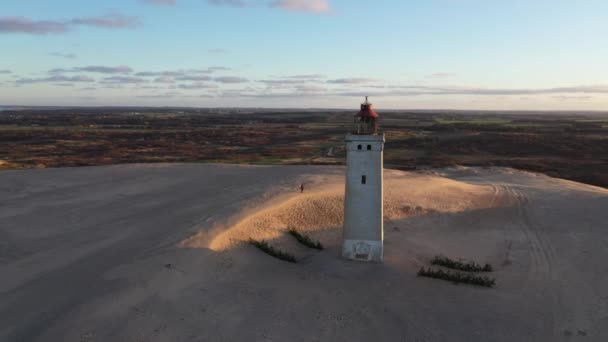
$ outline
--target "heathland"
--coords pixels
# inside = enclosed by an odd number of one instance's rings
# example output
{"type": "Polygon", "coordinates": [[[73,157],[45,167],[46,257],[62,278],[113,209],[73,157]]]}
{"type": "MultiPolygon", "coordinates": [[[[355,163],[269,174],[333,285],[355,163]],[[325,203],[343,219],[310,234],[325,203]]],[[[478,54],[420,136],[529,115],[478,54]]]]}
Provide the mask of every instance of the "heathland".
{"type": "MultiPolygon", "coordinates": [[[[352,128],[354,110],[303,110],[151,108],[41,108],[4,111],[0,113],[0,169],[10,169],[162,162],[209,162],[254,164],[323,165],[344,164],[343,135],[352,128]]],[[[441,111],[380,111],[382,128],[387,137],[385,163],[387,168],[406,170],[455,166],[502,166],[543,173],[552,176],[608,188],[608,114],[588,112],[505,112],[441,111]]]]}

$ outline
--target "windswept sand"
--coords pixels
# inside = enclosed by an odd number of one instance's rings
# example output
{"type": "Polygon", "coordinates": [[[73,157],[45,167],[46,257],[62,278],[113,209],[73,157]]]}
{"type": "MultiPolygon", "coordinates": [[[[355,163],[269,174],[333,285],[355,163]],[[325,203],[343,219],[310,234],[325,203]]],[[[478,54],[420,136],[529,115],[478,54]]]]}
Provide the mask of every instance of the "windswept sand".
{"type": "MultiPolygon", "coordinates": [[[[235,225],[219,227],[211,231],[205,230],[183,242],[181,247],[208,248],[214,251],[223,251],[237,247],[251,238],[258,240],[270,240],[275,247],[282,249],[295,249],[301,252],[297,243],[287,234],[288,228],[293,228],[314,238],[329,246],[339,246],[341,242],[341,228],[343,220],[344,188],[343,176],[332,176],[316,180],[315,185],[304,193],[289,192],[249,210],[235,225]]],[[[493,188],[489,186],[468,184],[430,175],[408,174],[406,178],[402,172],[387,170],[385,176],[384,216],[387,223],[412,217],[456,213],[468,210],[477,210],[504,204],[494,201],[493,188]]]]}
{"type": "Polygon", "coordinates": [[[190,164],[158,164],[0,172],[0,341],[473,341],[608,341],[608,190],[535,174],[505,169],[458,168],[423,172],[385,171],[385,264],[366,264],[339,259],[344,184],[342,167],[241,166],[190,164]],[[498,287],[487,289],[416,277],[416,271],[437,254],[493,263],[498,287]],[[250,238],[267,240],[274,246],[298,256],[296,265],[267,256],[245,242],[250,238]],[[286,232],[291,226],[322,242],[328,248],[319,252],[299,245],[286,232]],[[299,183],[306,183],[305,194],[299,194],[299,183]]]}

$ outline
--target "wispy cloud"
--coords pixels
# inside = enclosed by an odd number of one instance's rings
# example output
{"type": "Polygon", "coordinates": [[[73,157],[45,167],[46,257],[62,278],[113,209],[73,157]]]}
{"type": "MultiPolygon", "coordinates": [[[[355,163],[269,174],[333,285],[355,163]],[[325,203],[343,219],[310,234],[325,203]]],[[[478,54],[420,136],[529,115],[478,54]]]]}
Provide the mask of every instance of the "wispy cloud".
{"type": "Polygon", "coordinates": [[[16,80],[15,83],[19,85],[24,84],[42,83],[63,82],[95,82],[95,79],[88,76],[82,75],[72,76],[54,75],[54,76],[43,78],[21,78],[16,80]]]}
{"type": "MultiPolygon", "coordinates": [[[[388,85],[383,89],[378,87],[374,89],[364,84],[363,88],[369,88],[360,90],[361,86],[355,83],[352,85],[358,89],[351,91],[335,88],[330,85],[326,88],[316,84],[292,84],[288,83],[275,86],[263,87],[246,87],[239,89],[229,89],[218,92],[218,97],[238,97],[249,98],[253,97],[266,98],[284,98],[330,96],[358,97],[363,96],[392,97],[439,96],[469,95],[497,97],[516,96],[555,95],[551,98],[563,101],[582,101],[591,99],[591,94],[608,94],[608,85],[598,85],[567,87],[541,88],[535,89],[483,88],[456,86],[437,87],[413,85],[388,85]]],[[[339,83],[341,89],[351,83],[339,83]]]]}
{"type": "Polygon", "coordinates": [[[200,89],[216,89],[220,87],[216,84],[211,84],[203,83],[197,82],[199,83],[187,84],[182,84],[178,85],[178,88],[187,90],[200,89]]]}
{"type": "Polygon", "coordinates": [[[126,16],[116,13],[94,17],[80,17],[62,21],[56,20],[33,20],[25,17],[9,16],[0,17],[0,33],[21,33],[41,35],[65,33],[69,31],[75,26],[87,26],[111,29],[115,29],[132,28],[141,25],[140,19],[136,17],[126,16]]]}
{"type": "Polygon", "coordinates": [[[163,76],[167,77],[171,77],[183,75],[184,71],[169,71],[151,72],[147,71],[145,72],[139,72],[135,74],[135,76],[146,77],[163,77],[163,76]]]}
{"type": "Polygon", "coordinates": [[[221,54],[227,52],[225,49],[219,48],[211,48],[213,49],[208,49],[207,52],[211,54],[221,54]]]}
{"type": "Polygon", "coordinates": [[[135,76],[146,77],[158,77],[167,76],[179,78],[182,80],[193,80],[198,81],[211,79],[207,76],[200,76],[200,74],[209,74],[213,73],[217,71],[222,71],[231,70],[230,68],[221,66],[214,66],[204,69],[199,69],[177,70],[155,71],[145,71],[136,73],[135,76]]]}
{"type": "Polygon", "coordinates": [[[3,69],[5,70],[0,70],[0,74],[10,74],[13,72],[10,70],[3,69]]]}
{"type": "Polygon", "coordinates": [[[63,58],[70,59],[74,59],[77,57],[76,54],[72,53],[64,53],[56,52],[52,52],[48,54],[51,56],[63,58]]]}
{"type": "Polygon", "coordinates": [[[168,92],[161,94],[143,95],[135,96],[139,98],[154,99],[159,99],[170,98],[182,95],[181,93],[177,92],[168,92]]]}
{"type": "Polygon", "coordinates": [[[266,80],[259,80],[256,82],[264,83],[270,85],[282,85],[299,84],[306,83],[309,81],[305,79],[268,79],[266,80]]]}
{"type": "Polygon", "coordinates": [[[305,79],[309,80],[316,79],[321,79],[326,77],[325,75],[319,74],[307,74],[303,75],[298,75],[284,76],[284,78],[299,79],[305,79]]]}
{"type": "Polygon", "coordinates": [[[271,7],[277,8],[287,11],[312,12],[317,13],[323,13],[330,12],[331,8],[328,0],[278,0],[271,3],[270,4],[271,7]]]}
{"type": "Polygon", "coordinates": [[[212,66],[207,69],[207,71],[211,72],[220,71],[227,71],[232,70],[231,68],[222,66],[212,66]]]}
{"type": "Polygon", "coordinates": [[[346,96],[403,96],[442,95],[478,95],[499,96],[522,95],[538,95],[561,94],[576,94],[580,93],[589,94],[608,94],[608,85],[592,85],[568,87],[540,88],[533,89],[519,88],[487,88],[465,87],[456,86],[442,87],[419,86],[413,85],[404,85],[400,86],[387,87],[384,91],[366,91],[362,90],[338,92],[334,93],[335,95],[346,96]]]}
{"type": "Polygon", "coordinates": [[[111,74],[124,74],[133,72],[133,69],[125,65],[119,66],[91,66],[68,68],[70,69],[59,68],[53,69],[48,72],[52,73],[61,73],[84,72],[96,73],[111,74]]]}
{"type": "Polygon", "coordinates": [[[175,6],[177,2],[176,0],[141,0],[145,3],[156,5],[169,6],[175,6]]]}
{"type": "Polygon", "coordinates": [[[130,83],[134,84],[141,83],[145,83],[149,82],[145,79],[140,77],[130,76],[114,76],[110,77],[107,77],[102,80],[102,83],[130,83]]]}
{"type": "Polygon", "coordinates": [[[212,5],[220,6],[224,6],[241,7],[251,6],[253,3],[247,1],[241,0],[207,0],[208,3],[212,5]]]}
{"type": "Polygon", "coordinates": [[[155,79],[154,82],[159,83],[175,83],[175,78],[168,76],[163,76],[155,79]]]}
{"type": "Polygon", "coordinates": [[[363,84],[377,82],[378,80],[371,78],[342,78],[340,79],[336,79],[328,80],[327,83],[340,84],[363,84]]]}
{"type": "Polygon", "coordinates": [[[217,77],[213,79],[214,81],[222,83],[244,83],[248,82],[248,79],[240,77],[230,76],[226,76],[222,77],[217,77]]]}
{"type": "Polygon", "coordinates": [[[574,100],[580,100],[578,101],[584,100],[588,100],[592,98],[592,97],[587,95],[577,96],[571,96],[564,95],[560,96],[552,96],[552,98],[563,101],[574,100]]]}
{"type": "Polygon", "coordinates": [[[19,33],[40,34],[63,33],[69,31],[70,27],[69,23],[55,21],[43,20],[32,20],[22,17],[0,17],[0,33],[19,33]]]}
{"type": "Polygon", "coordinates": [[[208,81],[213,79],[209,76],[203,75],[184,75],[176,78],[177,80],[182,81],[208,81]]]}
{"type": "Polygon", "coordinates": [[[438,79],[442,79],[451,78],[456,76],[457,75],[453,73],[441,72],[437,72],[439,73],[435,73],[425,76],[428,78],[438,79]]]}
{"type": "Polygon", "coordinates": [[[207,0],[207,3],[217,6],[246,7],[260,6],[277,9],[285,11],[298,12],[325,13],[331,12],[331,6],[329,0],[271,0],[273,1],[260,0],[256,1],[252,0],[207,0]]]}
{"type": "Polygon", "coordinates": [[[294,88],[298,91],[306,93],[322,93],[327,91],[327,89],[323,87],[316,85],[304,84],[306,85],[298,85],[294,88]]]}
{"type": "Polygon", "coordinates": [[[141,22],[139,18],[130,16],[126,16],[118,13],[113,13],[107,15],[95,17],[89,17],[75,18],[71,20],[71,23],[75,25],[81,25],[98,27],[105,28],[132,28],[141,25],[141,22]]]}

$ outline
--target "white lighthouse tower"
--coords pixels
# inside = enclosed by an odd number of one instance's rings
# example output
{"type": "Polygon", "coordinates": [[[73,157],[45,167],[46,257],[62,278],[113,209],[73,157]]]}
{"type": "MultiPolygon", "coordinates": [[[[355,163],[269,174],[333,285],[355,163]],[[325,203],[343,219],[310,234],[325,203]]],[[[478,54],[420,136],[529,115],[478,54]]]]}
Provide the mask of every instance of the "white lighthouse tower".
{"type": "Polygon", "coordinates": [[[378,115],[374,111],[366,96],[365,103],[361,104],[361,111],[355,115],[355,130],[351,133],[346,135],[347,162],[343,240],[342,254],[344,258],[356,260],[381,262],[383,258],[383,151],[385,139],[384,134],[378,134],[378,115]]]}

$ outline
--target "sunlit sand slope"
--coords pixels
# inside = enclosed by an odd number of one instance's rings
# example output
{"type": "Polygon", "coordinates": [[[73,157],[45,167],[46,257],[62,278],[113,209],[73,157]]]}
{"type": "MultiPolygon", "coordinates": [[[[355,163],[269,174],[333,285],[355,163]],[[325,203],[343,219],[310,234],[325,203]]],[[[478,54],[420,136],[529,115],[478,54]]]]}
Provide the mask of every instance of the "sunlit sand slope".
{"type": "MultiPolygon", "coordinates": [[[[277,247],[293,246],[292,239],[287,235],[288,229],[295,229],[310,236],[328,246],[338,245],[340,241],[343,218],[344,186],[342,177],[328,177],[321,180],[312,188],[303,193],[295,193],[291,192],[269,199],[268,203],[261,203],[258,208],[249,208],[243,213],[234,214],[243,218],[231,227],[220,227],[215,234],[209,234],[208,229],[183,242],[183,247],[207,247],[218,252],[236,246],[251,239],[271,241],[277,247]]],[[[384,211],[386,222],[422,215],[461,212],[467,210],[476,210],[505,203],[494,201],[493,188],[488,185],[473,185],[432,175],[411,174],[387,170],[385,177],[384,211]]]]}

